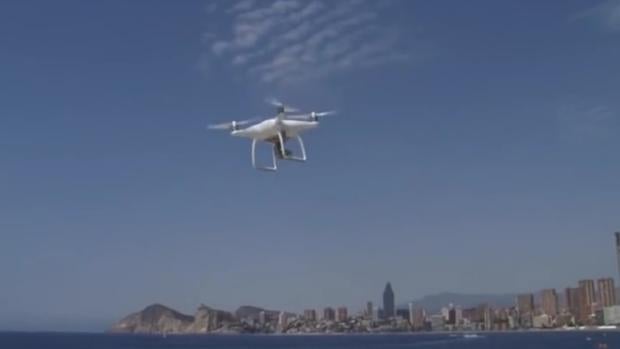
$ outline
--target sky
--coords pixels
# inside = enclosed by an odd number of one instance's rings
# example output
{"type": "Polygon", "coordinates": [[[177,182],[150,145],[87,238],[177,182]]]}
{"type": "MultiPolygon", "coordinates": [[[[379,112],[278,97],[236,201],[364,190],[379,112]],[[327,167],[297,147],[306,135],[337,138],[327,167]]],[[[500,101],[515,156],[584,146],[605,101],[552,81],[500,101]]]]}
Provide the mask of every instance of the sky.
{"type": "MultiPolygon", "coordinates": [[[[344,305],[355,311],[369,300],[379,303],[385,282],[392,282],[398,304],[436,292],[522,292],[575,285],[580,278],[618,277],[612,233],[620,230],[620,1],[565,0],[551,1],[358,1],[354,0],[168,1],[8,0],[0,4],[0,330],[101,331],[121,317],[156,301],[191,314],[200,303],[231,311],[244,303],[289,311],[344,305]],[[250,141],[206,129],[206,124],[273,115],[274,109],[263,101],[273,96],[304,110],[339,110],[304,137],[309,157],[307,163],[281,163],[278,173],[256,172],[250,165],[250,141]]],[[[270,147],[260,148],[261,159],[268,158],[270,147]]]]}

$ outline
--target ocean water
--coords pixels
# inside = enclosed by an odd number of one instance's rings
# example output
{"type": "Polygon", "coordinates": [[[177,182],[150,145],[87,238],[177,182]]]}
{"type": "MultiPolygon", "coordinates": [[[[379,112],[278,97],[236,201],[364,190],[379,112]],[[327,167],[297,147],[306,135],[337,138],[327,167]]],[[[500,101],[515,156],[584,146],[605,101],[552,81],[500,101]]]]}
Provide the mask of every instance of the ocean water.
{"type": "Polygon", "coordinates": [[[149,348],[166,349],[204,348],[213,349],[286,349],[290,348],[299,349],[386,349],[427,348],[439,349],[444,348],[469,349],[477,348],[484,349],[598,349],[620,349],[620,332],[575,332],[541,333],[505,333],[487,334],[481,333],[475,338],[467,338],[461,335],[428,334],[398,335],[360,335],[304,336],[250,335],[238,336],[216,335],[194,336],[169,336],[165,338],[157,336],[45,333],[0,333],[0,349],[145,349],[149,348]]]}

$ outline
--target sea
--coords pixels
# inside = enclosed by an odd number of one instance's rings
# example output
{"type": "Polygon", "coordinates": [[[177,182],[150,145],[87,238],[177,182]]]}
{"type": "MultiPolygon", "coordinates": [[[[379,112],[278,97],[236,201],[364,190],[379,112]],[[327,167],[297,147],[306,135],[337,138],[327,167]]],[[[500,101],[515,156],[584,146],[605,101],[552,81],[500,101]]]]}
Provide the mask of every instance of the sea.
{"type": "Polygon", "coordinates": [[[289,349],[398,349],[415,348],[496,349],[620,349],[620,332],[598,332],[573,331],[563,332],[479,333],[475,335],[449,334],[342,335],[209,335],[197,336],[177,335],[160,336],[54,333],[0,333],[0,349],[167,349],[289,349]]]}

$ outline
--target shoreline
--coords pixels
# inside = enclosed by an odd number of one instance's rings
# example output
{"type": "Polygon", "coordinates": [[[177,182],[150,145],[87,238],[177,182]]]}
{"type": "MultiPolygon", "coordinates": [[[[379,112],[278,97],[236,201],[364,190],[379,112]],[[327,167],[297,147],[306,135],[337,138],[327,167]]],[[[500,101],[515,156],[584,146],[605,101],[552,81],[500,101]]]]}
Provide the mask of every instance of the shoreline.
{"type": "MultiPolygon", "coordinates": [[[[167,333],[165,337],[175,337],[192,336],[199,337],[206,336],[221,337],[232,336],[287,337],[346,336],[417,336],[430,335],[447,336],[454,335],[458,336],[475,335],[482,337],[488,335],[501,334],[524,334],[547,333],[597,333],[620,332],[620,328],[611,329],[611,328],[600,329],[596,328],[588,328],[586,329],[537,329],[515,330],[479,331],[472,330],[456,331],[431,331],[409,332],[352,332],[348,333],[344,332],[320,333],[219,333],[215,332],[207,333],[167,333]]],[[[65,331],[30,331],[8,330],[0,330],[0,334],[48,334],[71,335],[95,335],[118,336],[136,336],[163,337],[161,333],[113,333],[102,331],[103,332],[65,331]]]]}

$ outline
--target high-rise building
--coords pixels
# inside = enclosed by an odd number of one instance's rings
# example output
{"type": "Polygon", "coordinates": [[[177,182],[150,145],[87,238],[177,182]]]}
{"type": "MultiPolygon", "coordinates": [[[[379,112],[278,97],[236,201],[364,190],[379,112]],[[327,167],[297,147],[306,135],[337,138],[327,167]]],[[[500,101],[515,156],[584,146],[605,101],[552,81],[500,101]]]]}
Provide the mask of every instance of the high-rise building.
{"type": "Polygon", "coordinates": [[[557,294],[555,289],[546,289],[541,291],[542,305],[542,309],[545,314],[554,317],[558,315],[558,299],[557,294]]]}
{"type": "Polygon", "coordinates": [[[341,306],[343,307],[338,307],[337,312],[337,321],[342,322],[343,322],[347,321],[348,317],[348,312],[347,307],[341,306]]]}
{"type": "Polygon", "coordinates": [[[280,330],[284,330],[287,328],[288,324],[288,318],[287,314],[283,311],[282,310],[279,314],[278,319],[278,327],[280,330]]]}
{"type": "Polygon", "coordinates": [[[592,306],[596,302],[594,280],[581,280],[578,282],[579,290],[579,311],[580,315],[579,320],[583,323],[587,322],[590,318],[593,312],[592,306]]]}
{"type": "Polygon", "coordinates": [[[527,294],[518,294],[516,302],[516,306],[518,313],[518,321],[519,325],[523,328],[531,328],[534,314],[534,296],[531,292],[527,294]]]}
{"type": "Polygon", "coordinates": [[[332,321],[336,320],[335,319],[335,311],[334,309],[330,307],[326,307],[323,311],[323,320],[332,321]]]}
{"type": "Polygon", "coordinates": [[[373,316],[374,311],[373,304],[371,301],[368,301],[366,307],[366,315],[368,319],[374,319],[374,314],[373,316]]]}
{"type": "Polygon", "coordinates": [[[463,311],[461,307],[459,306],[458,305],[455,309],[455,324],[458,326],[462,325],[463,317],[463,311]]]}
{"type": "Polygon", "coordinates": [[[317,320],[316,311],[313,309],[308,309],[304,310],[304,317],[306,321],[315,321],[317,320]]]}
{"type": "Polygon", "coordinates": [[[261,325],[264,325],[266,322],[266,315],[265,311],[260,311],[259,314],[258,318],[261,325]]]}
{"type": "Polygon", "coordinates": [[[484,329],[488,331],[493,329],[494,317],[494,313],[490,307],[486,307],[483,314],[484,314],[484,329]]]}
{"type": "Polygon", "coordinates": [[[393,290],[391,285],[389,281],[385,287],[383,294],[383,314],[384,318],[390,318],[395,316],[395,298],[393,290]]]}
{"type": "Polygon", "coordinates": [[[451,307],[448,312],[448,318],[446,322],[449,325],[455,325],[457,324],[456,317],[456,309],[452,307],[451,307]]]}
{"type": "Polygon", "coordinates": [[[412,326],[414,330],[420,330],[425,329],[426,325],[425,327],[426,317],[425,310],[421,308],[416,308],[418,309],[414,309],[413,313],[414,313],[413,317],[412,326]]]}
{"type": "Polygon", "coordinates": [[[481,312],[479,307],[470,307],[472,308],[467,308],[463,309],[462,315],[464,320],[471,323],[478,323],[483,322],[483,316],[481,312]]]}
{"type": "Polygon", "coordinates": [[[580,315],[579,311],[580,303],[579,288],[565,288],[565,307],[568,312],[576,319],[580,319],[580,315]]]}
{"type": "Polygon", "coordinates": [[[408,312],[409,317],[408,318],[410,326],[413,326],[414,322],[414,305],[413,303],[409,303],[408,306],[409,314],[408,312]]]}
{"type": "Polygon", "coordinates": [[[517,296],[517,304],[518,311],[522,314],[532,314],[534,310],[534,295],[530,293],[526,294],[521,294],[517,296]]]}
{"type": "Polygon", "coordinates": [[[602,278],[597,281],[597,286],[599,294],[599,304],[603,307],[608,307],[612,306],[616,304],[615,289],[614,280],[611,278],[602,278]]]}
{"type": "Polygon", "coordinates": [[[615,232],[615,241],[617,257],[618,269],[619,274],[620,272],[620,230],[619,232],[615,232]]]}
{"type": "Polygon", "coordinates": [[[443,317],[445,322],[447,322],[449,317],[449,310],[451,310],[447,307],[442,307],[440,311],[440,313],[443,317]]]}

